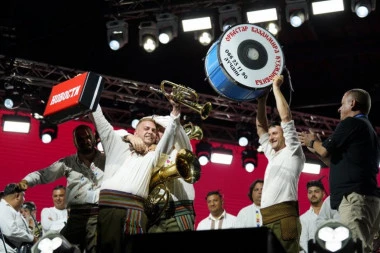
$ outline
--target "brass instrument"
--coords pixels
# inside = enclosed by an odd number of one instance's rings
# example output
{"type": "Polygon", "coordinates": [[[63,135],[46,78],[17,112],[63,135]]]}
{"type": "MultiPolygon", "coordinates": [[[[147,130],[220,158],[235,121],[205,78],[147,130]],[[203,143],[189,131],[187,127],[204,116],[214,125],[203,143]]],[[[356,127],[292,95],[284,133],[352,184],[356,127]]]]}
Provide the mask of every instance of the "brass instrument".
{"type": "Polygon", "coordinates": [[[194,125],[190,122],[184,125],[183,126],[183,127],[187,136],[188,136],[190,140],[192,139],[199,140],[203,139],[203,132],[201,128],[199,126],[195,125],[194,125]]]}
{"type": "Polygon", "coordinates": [[[174,162],[168,165],[163,165],[160,169],[155,172],[151,178],[149,186],[149,194],[144,204],[145,211],[149,219],[149,224],[154,224],[161,215],[167,208],[169,201],[169,191],[165,185],[168,180],[177,178],[181,177],[188,183],[192,184],[196,182],[200,179],[200,169],[201,167],[198,160],[196,156],[192,151],[186,149],[182,149],[178,151],[176,158],[174,162]],[[161,203],[161,206],[158,204],[161,203]]]}
{"type": "Polygon", "coordinates": [[[160,90],[150,86],[150,89],[164,95],[168,99],[170,98],[176,102],[186,106],[195,111],[198,112],[203,120],[207,118],[212,109],[212,105],[209,101],[202,105],[198,103],[198,95],[195,90],[188,87],[165,80],[163,80],[160,85],[160,90]],[[166,86],[171,86],[171,92],[167,92],[166,86]]]}

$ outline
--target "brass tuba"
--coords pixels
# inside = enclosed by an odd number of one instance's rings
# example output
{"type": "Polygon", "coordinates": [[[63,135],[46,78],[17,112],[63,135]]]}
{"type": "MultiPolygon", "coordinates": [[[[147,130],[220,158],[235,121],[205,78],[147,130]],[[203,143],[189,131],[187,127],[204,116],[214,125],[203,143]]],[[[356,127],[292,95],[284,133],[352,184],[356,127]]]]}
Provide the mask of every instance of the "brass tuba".
{"type": "Polygon", "coordinates": [[[160,85],[160,90],[150,86],[150,89],[164,95],[167,99],[171,98],[176,102],[186,106],[195,111],[198,112],[203,120],[207,118],[212,109],[212,105],[209,101],[202,105],[198,103],[198,95],[195,90],[188,87],[165,80],[163,80],[160,85]],[[171,86],[171,92],[167,91],[166,86],[171,86]]]}
{"type": "Polygon", "coordinates": [[[196,182],[200,179],[200,169],[201,167],[197,158],[195,154],[191,151],[187,149],[180,149],[177,154],[175,162],[168,165],[164,165],[152,175],[151,180],[149,186],[149,194],[144,204],[145,211],[150,221],[148,222],[151,224],[155,223],[157,220],[166,209],[168,205],[169,199],[169,191],[165,185],[168,180],[177,178],[181,177],[188,183],[192,184],[196,182]]]}
{"type": "Polygon", "coordinates": [[[184,130],[186,134],[189,138],[190,140],[193,139],[198,140],[202,140],[203,138],[203,132],[201,128],[199,126],[195,125],[194,125],[190,122],[184,125],[183,126],[184,130]]]}

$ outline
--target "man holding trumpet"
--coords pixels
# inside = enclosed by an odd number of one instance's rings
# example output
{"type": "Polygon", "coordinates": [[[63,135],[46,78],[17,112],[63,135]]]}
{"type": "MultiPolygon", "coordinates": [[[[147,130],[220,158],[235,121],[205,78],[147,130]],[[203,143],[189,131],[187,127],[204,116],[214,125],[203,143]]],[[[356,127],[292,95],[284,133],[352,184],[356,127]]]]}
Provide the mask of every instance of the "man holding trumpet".
{"type": "Polygon", "coordinates": [[[100,137],[107,158],[105,167],[103,183],[100,190],[99,201],[98,234],[99,252],[113,252],[118,253],[127,251],[127,239],[129,235],[146,233],[148,220],[144,210],[144,200],[148,197],[149,189],[149,184],[153,169],[158,163],[160,157],[165,154],[169,154],[172,150],[176,136],[177,130],[180,126],[180,104],[174,101],[169,97],[172,108],[166,129],[159,143],[155,146],[157,135],[157,126],[153,119],[145,118],[140,120],[136,128],[134,135],[127,135],[127,140],[132,144],[124,142],[122,138],[115,132],[112,125],[105,118],[99,105],[92,114],[92,118],[100,137]],[[121,220],[125,224],[120,224],[121,220]]]}

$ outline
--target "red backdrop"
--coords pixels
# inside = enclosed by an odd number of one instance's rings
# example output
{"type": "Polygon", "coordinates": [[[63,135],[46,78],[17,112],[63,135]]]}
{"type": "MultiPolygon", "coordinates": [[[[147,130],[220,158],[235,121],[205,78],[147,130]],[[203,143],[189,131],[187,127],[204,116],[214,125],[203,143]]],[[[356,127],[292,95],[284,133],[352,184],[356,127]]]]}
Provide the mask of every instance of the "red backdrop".
{"type": "MultiPolygon", "coordinates": [[[[6,184],[12,182],[18,182],[28,173],[47,166],[59,159],[75,152],[71,133],[76,126],[83,123],[74,120],[60,124],[58,127],[58,137],[49,144],[42,143],[39,137],[39,121],[32,119],[32,124],[30,134],[7,133],[0,130],[0,156],[1,166],[0,189],[3,190],[6,184]]],[[[225,200],[225,207],[228,212],[237,215],[238,211],[243,207],[250,204],[250,202],[247,195],[251,182],[259,178],[263,179],[267,160],[263,154],[258,153],[258,166],[252,173],[248,173],[243,169],[241,161],[241,155],[242,148],[236,145],[232,145],[224,144],[223,147],[232,149],[234,154],[234,158],[231,165],[222,165],[209,163],[201,168],[201,179],[195,183],[196,196],[195,200],[196,220],[196,224],[209,214],[205,199],[207,192],[213,190],[219,190],[224,194],[225,200]]],[[[39,219],[41,208],[53,206],[52,201],[51,194],[53,187],[59,184],[66,184],[65,177],[52,183],[45,185],[40,185],[29,189],[26,193],[26,201],[35,201],[38,211],[37,219],[39,219]]],[[[309,208],[306,192],[306,183],[310,180],[316,180],[325,175],[323,182],[328,192],[328,168],[323,168],[319,175],[302,173],[299,182],[299,194],[300,212],[303,213],[309,208]]],[[[0,115],[12,113],[8,111],[0,110],[0,115]]],[[[211,143],[215,146],[219,146],[221,143],[211,143]]]]}

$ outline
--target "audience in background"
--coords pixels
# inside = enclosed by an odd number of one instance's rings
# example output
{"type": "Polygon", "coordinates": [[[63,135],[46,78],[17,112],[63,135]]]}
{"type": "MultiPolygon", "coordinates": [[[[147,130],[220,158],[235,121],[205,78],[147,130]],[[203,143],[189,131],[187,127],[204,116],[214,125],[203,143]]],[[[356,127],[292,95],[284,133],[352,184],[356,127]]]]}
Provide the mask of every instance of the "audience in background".
{"type": "Polygon", "coordinates": [[[10,183],[5,188],[3,197],[0,202],[0,228],[2,236],[0,244],[0,252],[16,253],[21,246],[26,243],[33,244],[37,242],[38,238],[32,234],[25,219],[22,215],[20,211],[23,204],[25,200],[25,192],[20,188],[18,184],[10,183]]]}
{"type": "Polygon", "coordinates": [[[42,236],[42,227],[40,222],[38,221],[37,220],[36,213],[37,215],[37,207],[34,202],[30,201],[25,201],[23,205],[22,206],[20,211],[23,216],[27,222],[29,228],[35,236],[40,237],[42,236]]]}
{"type": "Polygon", "coordinates": [[[307,196],[310,203],[310,208],[304,213],[300,217],[301,224],[302,228],[300,239],[300,245],[303,252],[308,253],[308,241],[315,238],[315,233],[317,229],[317,217],[319,216],[321,208],[323,203],[323,199],[325,196],[325,189],[323,183],[319,180],[312,180],[308,182],[306,186],[307,190],[307,196]]]}
{"type": "Polygon", "coordinates": [[[319,215],[317,216],[316,223],[316,227],[318,228],[328,221],[332,220],[333,221],[340,221],[340,219],[339,212],[336,210],[331,208],[330,201],[330,196],[327,196],[323,202],[323,203],[320,209],[319,215]]]}
{"type": "Polygon", "coordinates": [[[59,185],[53,188],[52,197],[54,206],[52,207],[43,208],[41,212],[41,223],[43,230],[44,236],[48,232],[54,232],[59,233],[64,226],[66,225],[68,217],[68,211],[66,208],[66,187],[62,185],[59,185]]]}
{"type": "Polygon", "coordinates": [[[229,213],[224,209],[224,200],[222,194],[218,191],[210,191],[205,198],[207,202],[207,206],[210,212],[209,216],[205,218],[198,223],[197,230],[210,230],[225,229],[234,228],[237,219],[236,216],[229,213]]]}
{"type": "Polygon", "coordinates": [[[250,186],[248,194],[247,193],[248,197],[252,203],[252,204],[242,208],[239,212],[237,216],[237,219],[235,227],[237,228],[252,227],[258,227],[262,226],[262,218],[260,210],[262,190],[264,181],[262,179],[258,179],[253,182],[250,186]]]}

